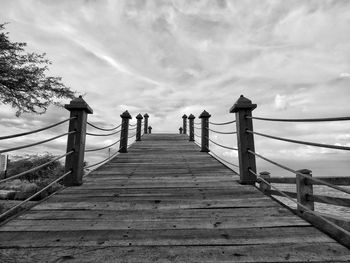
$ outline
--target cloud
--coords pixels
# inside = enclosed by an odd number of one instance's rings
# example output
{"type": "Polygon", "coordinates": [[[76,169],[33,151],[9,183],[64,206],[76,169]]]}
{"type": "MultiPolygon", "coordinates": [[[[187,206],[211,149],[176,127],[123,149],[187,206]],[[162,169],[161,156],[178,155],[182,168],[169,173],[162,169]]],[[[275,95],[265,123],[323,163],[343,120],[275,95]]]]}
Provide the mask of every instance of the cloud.
{"type": "Polygon", "coordinates": [[[287,109],[288,105],[287,96],[283,95],[276,94],[274,101],[274,105],[276,109],[281,110],[283,110],[287,109]]]}

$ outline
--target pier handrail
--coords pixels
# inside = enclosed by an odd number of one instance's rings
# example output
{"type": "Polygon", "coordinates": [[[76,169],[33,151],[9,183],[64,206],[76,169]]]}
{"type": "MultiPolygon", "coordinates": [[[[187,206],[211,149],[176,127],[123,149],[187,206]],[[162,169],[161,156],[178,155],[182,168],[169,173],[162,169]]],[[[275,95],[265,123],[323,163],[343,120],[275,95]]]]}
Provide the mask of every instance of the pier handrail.
{"type": "Polygon", "coordinates": [[[220,123],[208,122],[212,125],[217,125],[215,126],[226,125],[231,124],[236,122],[236,120],[234,120],[232,121],[224,122],[220,123]]]}
{"type": "Polygon", "coordinates": [[[0,154],[36,146],[49,142],[62,137],[67,136],[66,152],[65,153],[55,157],[44,163],[31,168],[25,171],[0,179],[0,184],[16,179],[37,171],[65,157],[65,170],[63,174],[38,191],[21,202],[0,214],[0,221],[9,216],[12,216],[17,209],[22,206],[48,189],[54,184],[60,181],[66,186],[81,185],[85,170],[98,165],[103,164],[116,156],[120,152],[126,152],[129,145],[127,140],[136,136],[136,140],[140,141],[143,134],[141,130],[143,123],[139,117],[136,124],[129,124],[130,114],[126,111],[121,115],[122,119],[121,124],[111,128],[104,128],[87,121],[87,115],[93,113],[93,111],[80,95],[64,107],[71,113],[69,118],[47,126],[27,132],[19,133],[0,137],[0,140],[10,139],[28,135],[47,130],[65,123],[69,122],[68,132],[57,135],[47,139],[41,140],[37,142],[0,150],[0,154]],[[84,166],[84,153],[94,152],[112,147],[118,143],[120,143],[118,151],[107,158],[94,164],[84,166]],[[93,136],[113,136],[121,132],[120,139],[106,146],[88,149],[85,150],[86,135],[93,136]],[[109,133],[91,133],[86,131],[87,125],[102,131],[113,131],[109,133]],[[136,130],[134,134],[128,136],[128,130],[136,130]]]}
{"type": "Polygon", "coordinates": [[[118,125],[114,127],[110,128],[103,128],[91,123],[92,122],[87,122],[88,125],[96,129],[104,131],[113,131],[119,128],[120,126],[121,128],[121,124],[118,125]]]}
{"type": "Polygon", "coordinates": [[[27,132],[15,134],[4,136],[0,137],[0,140],[10,139],[24,136],[32,134],[43,131],[47,130],[65,123],[71,120],[76,118],[77,117],[72,117],[50,125],[34,130],[27,132]]]}
{"type": "Polygon", "coordinates": [[[314,212],[314,202],[346,207],[350,207],[350,198],[339,197],[335,197],[319,194],[313,194],[313,185],[323,185],[340,192],[344,194],[350,194],[350,189],[341,186],[350,186],[350,177],[346,178],[335,177],[329,178],[313,177],[311,171],[306,169],[302,170],[296,170],[280,163],[272,160],[255,151],[254,135],[270,139],[310,146],[349,151],[350,147],[346,146],[326,144],[285,138],[259,132],[253,131],[253,121],[296,122],[322,122],[349,121],[350,117],[309,118],[299,119],[265,118],[252,116],[252,111],[258,106],[242,95],[230,109],[230,113],[235,113],[236,119],[233,121],[220,123],[210,122],[209,119],[211,115],[205,111],[200,115],[201,123],[194,123],[190,130],[197,131],[201,130],[201,134],[194,133],[195,143],[201,147],[201,151],[206,152],[224,164],[239,168],[238,174],[240,178],[239,182],[242,184],[249,184],[255,186],[259,183],[259,189],[266,194],[270,196],[282,196],[297,204],[297,208],[296,213],[322,230],[346,246],[350,248],[350,227],[343,227],[350,222],[340,218],[335,218],[323,213],[314,212]],[[256,165],[256,158],[261,159],[273,165],[293,173],[296,177],[270,177],[270,172],[262,172],[258,176],[256,165]],[[209,149],[209,143],[224,149],[233,150],[237,151],[240,165],[236,165],[209,149]],[[216,135],[237,134],[237,148],[225,145],[210,137],[210,132],[216,135]],[[271,183],[294,183],[297,187],[296,193],[280,190],[271,183]],[[236,131],[215,129],[209,128],[209,124],[216,125],[224,125],[236,122],[236,131]],[[327,226],[322,226],[321,221],[327,226]]]}

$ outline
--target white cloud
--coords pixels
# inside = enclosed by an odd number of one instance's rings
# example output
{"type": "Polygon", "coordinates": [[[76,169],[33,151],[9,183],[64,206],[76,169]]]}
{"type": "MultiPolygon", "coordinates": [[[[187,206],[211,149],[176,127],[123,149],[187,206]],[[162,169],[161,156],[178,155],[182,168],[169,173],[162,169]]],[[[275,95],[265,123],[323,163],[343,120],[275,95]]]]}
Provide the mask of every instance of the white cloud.
{"type": "Polygon", "coordinates": [[[339,75],[341,78],[349,78],[350,77],[350,73],[346,72],[344,72],[339,75]]]}
{"type": "Polygon", "coordinates": [[[279,110],[286,110],[288,106],[288,103],[287,96],[283,95],[276,94],[274,101],[274,107],[279,110]]]}

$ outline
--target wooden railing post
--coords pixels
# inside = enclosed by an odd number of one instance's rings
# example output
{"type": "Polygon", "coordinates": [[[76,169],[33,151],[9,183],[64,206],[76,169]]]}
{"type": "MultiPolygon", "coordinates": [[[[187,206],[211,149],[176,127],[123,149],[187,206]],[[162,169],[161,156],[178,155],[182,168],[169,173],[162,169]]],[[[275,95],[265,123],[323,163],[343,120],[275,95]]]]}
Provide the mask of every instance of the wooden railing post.
{"type": "Polygon", "coordinates": [[[148,120],[149,116],[146,112],[146,114],[144,114],[144,134],[147,134],[148,132],[148,120]]]}
{"type": "Polygon", "coordinates": [[[128,111],[124,111],[120,116],[122,118],[122,122],[120,139],[120,143],[119,152],[122,153],[127,153],[128,134],[129,126],[129,120],[132,118],[128,111]]]}
{"type": "Polygon", "coordinates": [[[252,112],[257,106],[256,104],[252,104],[251,100],[247,99],[242,95],[230,109],[230,113],[235,113],[236,117],[236,122],[238,153],[239,160],[240,180],[240,184],[247,184],[254,185],[257,177],[248,170],[250,169],[256,173],[256,165],[255,156],[249,153],[248,150],[255,151],[253,134],[247,133],[246,130],[250,130],[253,131],[253,126],[252,119],[246,118],[252,116],[252,112]]]}
{"type": "Polygon", "coordinates": [[[209,119],[211,116],[209,113],[204,110],[200,115],[199,117],[201,120],[201,152],[209,152],[209,119]]]}
{"type": "Polygon", "coordinates": [[[183,128],[181,126],[179,129],[179,134],[182,134],[183,132],[183,128]]]}
{"type": "Polygon", "coordinates": [[[183,120],[183,134],[187,134],[187,115],[185,114],[182,116],[183,120]]]}
{"type": "Polygon", "coordinates": [[[189,141],[194,141],[194,122],[195,116],[192,114],[190,114],[188,118],[189,122],[189,141]]]}
{"type": "MultiPolygon", "coordinates": [[[[260,192],[261,190],[264,194],[269,195],[270,195],[271,186],[268,184],[262,181],[259,182],[259,186],[260,192]]],[[[270,182],[270,173],[266,171],[262,171],[264,172],[260,172],[259,176],[263,179],[267,181],[268,182],[270,182]]]]}
{"type": "MultiPolygon", "coordinates": [[[[297,197],[297,201],[303,205],[311,210],[314,210],[314,202],[312,198],[313,194],[313,185],[311,181],[301,175],[296,175],[296,183],[297,197]]],[[[312,171],[307,169],[301,169],[303,170],[298,170],[299,173],[305,174],[309,176],[312,176],[312,171]]],[[[305,211],[304,210],[299,204],[297,208],[299,212],[303,211],[305,211]]]]}
{"type": "Polygon", "coordinates": [[[72,171],[70,174],[63,179],[64,186],[77,186],[82,184],[82,180],[84,172],[83,166],[84,162],[84,156],[86,135],[87,115],[93,113],[93,111],[87,103],[83,99],[80,95],[79,98],[73,99],[70,103],[65,105],[65,107],[70,113],[70,117],[75,119],[71,119],[69,123],[69,132],[74,131],[76,132],[68,135],[67,144],[67,152],[74,151],[71,155],[66,156],[65,163],[65,172],[72,171]]]}
{"type": "Polygon", "coordinates": [[[136,141],[141,141],[141,137],[142,121],[143,118],[141,114],[139,113],[136,117],[137,121],[136,134],[136,141]]]}
{"type": "Polygon", "coordinates": [[[152,127],[150,125],[148,128],[148,132],[150,135],[152,131],[152,127]]]}

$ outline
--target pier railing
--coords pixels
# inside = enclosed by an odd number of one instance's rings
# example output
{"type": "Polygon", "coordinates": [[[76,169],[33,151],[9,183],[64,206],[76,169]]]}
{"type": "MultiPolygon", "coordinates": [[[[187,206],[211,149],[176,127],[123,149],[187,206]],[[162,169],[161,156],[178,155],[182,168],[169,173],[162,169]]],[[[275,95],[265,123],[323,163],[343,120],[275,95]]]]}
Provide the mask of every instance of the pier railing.
{"type": "Polygon", "coordinates": [[[120,153],[126,153],[131,140],[141,141],[141,138],[144,133],[151,132],[152,127],[148,126],[148,113],[143,116],[139,113],[136,118],[136,123],[130,123],[131,116],[127,110],[119,116],[122,118],[121,124],[111,127],[102,127],[87,121],[87,116],[94,112],[81,96],[78,98],[74,99],[64,107],[70,112],[70,117],[66,119],[42,128],[22,133],[3,136],[0,137],[0,141],[16,138],[38,133],[64,124],[69,123],[68,132],[57,135],[50,138],[38,141],[37,142],[0,150],[0,154],[12,152],[44,144],[66,136],[67,138],[66,152],[59,156],[53,158],[49,161],[27,170],[0,180],[0,184],[23,177],[31,173],[38,171],[55,162],[65,158],[65,169],[64,173],[56,178],[41,189],[22,201],[0,214],[0,222],[15,214],[20,208],[46,191],[56,183],[61,182],[66,186],[76,186],[82,184],[84,175],[88,172],[96,169],[113,158],[120,153]],[[86,165],[85,158],[85,154],[95,153],[106,149],[110,150],[119,144],[119,149],[108,157],[91,165],[86,165]],[[116,135],[120,137],[111,144],[85,149],[87,135],[89,137],[106,137],[115,139],[116,135]],[[87,132],[87,126],[100,132],[87,132]]]}
{"type": "MultiPolygon", "coordinates": [[[[239,175],[239,182],[242,184],[248,184],[257,186],[262,192],[280,202],[276,197],[284,197],[296,205],[296,209],[289,208],[302,217],[346,246],[350,248],[350,220],[340,217],[315,211],[314,202],[348,208],[350,207],[350,198],[330,196],[322,194],[314,194],[313,185],[323,185],[344,194],[350,194],[350,189],[342,186],[350,186],[350,177],[312,177],[312,170],[304,169],[294,169],[273,160],[255,151],[254,135],[265,138],[310,146],[349,151],[350,147],[346,146],[334,145],[290,139],[262,133],[253,130],[253,121],[294,122],[329,122],[350,121],[350,117],[321,118],[307,119],[285,119],[252,117],[252,111],[258,106],[242,95],[230,109],[230,113],[235,113],[235,119],[225,122],[209,122],[211,116],[208,112],[204,111],[199,115],[201,122],[194,122],[194,116],[189,120],[189,141],[193,141],[191,135],[194,134],[195,142],[199,145],[202,152],[207,152],[224,164],[228,166],[239,175]],[[257,157],[275,166],[294,174],[294,177],[275,177],[266,171],[257,172],[256,161],[257,157]],[[210,149],[210,145],[232,151],[236,151],[238,158],[238,165],[221,157],[210,149]],[[231,135],[237,135],[231,138],[234,146],[221,144],[215,139],[218,135],[222,136],[231,135]],[[296,192],[284,191],[277,187],[276,184],[296,184],[296,192]],[[219,127],[231,125],[229,130],[222,131],[219,127]],[[236,127],[231,127],[234,122],[236,127]],[[235,171],[237,167],[239,171],[235,171]]],[[[180,133],[185,133],[187,115],[183,115],[183,125],[180,129],[180,133]]]]}

